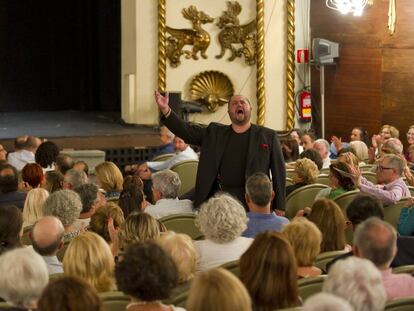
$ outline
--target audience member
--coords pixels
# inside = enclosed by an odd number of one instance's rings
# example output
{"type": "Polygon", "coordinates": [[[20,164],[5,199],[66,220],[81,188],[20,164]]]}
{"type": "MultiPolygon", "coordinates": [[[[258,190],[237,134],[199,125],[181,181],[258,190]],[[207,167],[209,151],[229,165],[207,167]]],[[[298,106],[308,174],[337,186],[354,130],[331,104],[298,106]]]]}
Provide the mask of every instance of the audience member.
{"type": "Polygon", "coordinates": [[[334,199],[340,195],[355,189],[354,182],[349,176],[351,175],[351,171],[350,166],[344,163],[338,161],[330,165],[329,176],[329,188],[323,189],[316,195],[315,200],[322,198],[334,199]]]}
{"type": "Polygon", "coordinates": [[[299,159],[307,158],[313,161],[316,165],[319,171],[320,170],[321,170],[323,166],[323,161],[320,155],[316,150],[312,149],[307,149],[301,153],[299,157],[301,158],[299,159]]]}
{"type": "MultiPolygon", "coordinates": [[[[350,152],[344,152],[337,156],[337,162],[341,162],[346,164],[351,167],[353,166],[355,167],[359,167],[361,162],[360,162],[358,158],[354,153],[350,152]]],[[[341,149],[344,150],[345,148],[341,149]]]]}
{"type": "Polygon", "coordinates": [[[38,164],[34,163],[30,163],[25,165],[22,170],[22,178],[23,182],[27,183],[29,189],[39,188],[42,184],[44,179],[44,176],[42,168],[38,164]]]}
{"type": "Polygon", "coordinates": [[[355,152],[355,154],[359,161],[363,162],[367,161],[369,156],[368,153],[368,148],[366,144],[362,141],[352,141],[350,142],[350,146],[355,152]]]}
{"type": "Polygon", "coordinates": [[[18,171],[22,170],[25,165],[31,163],[35,163],[35,154],[38,148],[42,142],[38,137],[30,136],[20,136],[15,138],[15,151],[8,154],[8,163],[15,167],[18,171]]]}
{"type": "Polygon", "coordinates": [[[307,158],[302,158],[304,159],[299,159],[295,162],[294,167],[294,172],[292,177],[293,185],[287,186],[286,189],[286,197],[295,190],[307,185],[315,183],[319,174],[318,166],[311,160],[307,158]]]}
{"type": "Polygon", "coordinates": [[[44,291],[38,303],[38,310],[41,311],[102,311],[103,309],[102,303],[93,287],[78,277],[72,277],[66,276],[51,281],[44,291]]]}
{"type": "Polygon", "coordinates": [[[26,193],[18,191],[18,175],[17,171],[14,167],[9,164],[0,165],[0,206],[5,205],[14,205],[23,210],[24,204],[26,197],[26,193]]]}
{"type": "Polygon", "coordinates": [[[40,188],[36,188],[29,191],[27,195],[23,210],[23,227],[31,226],[39,219],[43,216],[43,205],[46,200],[49,196],[49,193],[44,189],[40,188]]]}
{"type": "Polygon", "coordinates": [[[163,170],[152,175],[153,198],[155,202],[155,205],[146,206],[145,212],[151,215],[157,219],[173,214],[188,213],[193,213],[193,203],[189,200],[178,200],[178,193],[181,186],[181,182],[177,173],[170,170],[163,170]]]}
{"type": "Polygon", "coordinates": [[[63,268],[65,275],[72,276],[76,276],[80,277],[94,287],[99,292],[103,292],[110,291],[115,289],[115,284],[113,276],[114,266],[114,259],[109,246],[100,236],[92,232],[86,232],[73,238],[70,243],[65,253],[63,261],[63,268]]]}
{"type": "Polygon", "coordinates": [[[198,254],[197,263],[197,271],[202,271],[219,266],[225,263],[239,259],[253,241],[251,238],[241,237],[242,232],[247,228],[246,224],[248,220],[243,207],[236,199],[229,195],[223,193],[210,198],[206,203],[202,204],[195,223],[198,225],[201,232],[205,236],[205,240],[195,241],[194,243],[198,254]]]}
{"type": "Polygon", "coordinates": [[[37,254],[30,248],[17,248],[19,249],[12,250],[0,256],[0,297],[16,308],[12,308],[11,310],[26,310],[28,311],[37,309],[37,302],[48,282],[48,274],[46,265],[41,256],[37,254]]]}
{"type": "Polygon", "coordinates": [[[49,171],[45,173],[45,182],[43,186],[42,187],[47,190],[50,194],[56,191],[62,190],[63,189],[63,185],[64,177],[60,172],[54,171],[49,171]]]}
{"type": "Polygon", "coordinates": [[[4,150],[4,148],[0,143],[0,161],[5,162],[3,163],[7,163],[7,152],[5,148],[4,150]]]}
{"type": "Polygon", "coordinates": [[[129,175],[124,177],[123,186],[123,188],[125,188],[129,186],[133,185],[142,190],[144,186],[144,184],[142,180],[139,176],[135,175],[129,175]]]}
{"type": "Polygon", "coordinates": [[[196,276],[192,284],[187,301],[186,307],[187,311],[236,311],[252,311],[251,300],[247,291],[239,279],[230,272],[221,268],[217,268],[206,271],[196,276]]]}
{"type": "Polygon", "coordinates": [[[323,285],[323,292],[329,293],[347,300],[351,305],[355,311],[383,311],[386,303],[386,294],[381,279],[381,274],[369,260],[353,257],[351,257],[344,260],[339,261],[333,265],[323,285]]]}
{"type": "Polygon", "coordinates": [[[297,140],[293,138],[287,138],[289,139],[284,139],[280,141],[281,146],[284,159],[286,163],[292,162],[296,161],[299,157],[299,146],[297,140]]]}
{"type": "Polygon", "coordinates": [[[125,221],[122,225],[119,235],[120,241],[120,246],[122,249],[126,249],[128,245],[138,242],[142,241],[151,240],[157,240],[160,236],[160,232],[159,225],[156,219],[150,215],[142,212],[132,213],[127,217],[125,221]]]}
{"type": "Polygon", "coordinates": [[[79,217],[76,222],[78,223],[79,229],[84,227],[88,227],[92,216],[100,206],[106,205],[106,200],[103,194],[99,190],[96,184],[90,183],[85,183],[73,189],[79,196],[81,200],[82,204],[82,209],[79,217]]]}
{"type": "Polygon", "coordinates": [[[249,293],[253,303],[253,309],[258,310],[269,311],[293,307],[300,305],[297,280],[297,267],[294,258],[294,253],[290,244],[282,234],[269,231],[258,234],[252,244],[245,253],[241,256],[240,263],[240,278],[246,287],[249,293]]]}
{"type": "Polygon", "coordinates": [[[37,253],[41,255],[47,266],[48,271],[49,275],[60,273],[63,273],[63,269],[62,264],[57,257],[57,253],[62,247],[64,243],[63,241],[64,229],[63,225],[59,219],[55,217],[51,216],[47,216],[38,220],[33,227],[31,234],[32,244],[33,248],[37,253]]]}
{"type": "Polygon", "coordinates": [[[282,231],[292,246],[296,260],[297,266],[297,274],[298,278],[304,278],[312,276],[318,276],[323,272],[312,264],[320,252],[320,247],[322,240],[322,236],[320,231],[316,225],[303,217],[296,217],[293,221],[286,225],[284,227],[282,231]]]}
{"type": "Polygon", "coordinates": [[[123,177],[121,172],[117,166],[112,162],[106,161],[101,163],[95,167],[96,181],[97,185],[102,188],[106,191],[105,195],[107,199],[111,199],[115,200],[119,199],[120,194],[122,190],[123,182],[123,177]]]}
{"type": "Polygon", "coordinates": [[[249,177],[246,183],[246,201],[250,211],[246,214],[248,218],[247,229],[241,234],[245,237],[254,237],[259,233],[267,230],[276,231],[281,231],[283,225],[289,222],[287,218],[279,216],[277,216],[275,212],[271,211],[271,204],[275,194],[273,190],[272,184],[268,176],[263,173],[256,173],[249,177]]]}
{"type": "MultiPolygon", "coordinates": [[[[131,183],[125,186],[125,181],[124,186],[119,199],[118,203],[123,212],[125,217],[129,215],[134,212],[139,212],[144,211],[148,203],[145,201],[144,194],[142,189],[139,185],[131,183]]],[[[135,177],[141,180],[138,176],[128,176],[126,177],[135,177]]]]}
{"type": "Polygon", "coordinates": [[[146,241],[148,242],[136,243],[129,246],[116,266],[115,273],[118,289],[131,297],[131,302],[127,307],[128,310],[163,310],[184,311],[184,309],[177,307],[164,305],[160,301],[169,298],[172,289],[177,285],[178,275],[177,269],[172,259],[154,242],[146,241]]]}
{"type": "Polygon", "coordinates": [[[346,225],[346,221],[340,207],[333,201],[328,199],[323,198],[314,202],[311,208],[311,213],[306,217],[318,227],[322,234],[321,253],[325,252],[341,250],[349,250],[352,248],[348,245],[346,245],[345,231],[346,225]]]}
{"type": "Polygon", "coordinates": [[[74,165],[74,161],[72,157],[70,155],[64,154],[59,154],[57,158],[56,159],[56,170],[60,172],[64,175],[65,175],[68,170],[72,169],[74,165]]]}
{"type": "Polygon", "coordinates": [[[396,241],[397,237],[395,229],[389,224],[377,218],[370,218],[357,226],[355,231],[354,242],[354,251],[355,255],[369,260],[380,270],[384,287],[387,295],[388,300],[410,296],[414,296],[414,278],[408,274],[393,274],[391,270],[390,265],[397,252],[397,248],[396,241]]]}
{"type": "Polygon", "coordinates": [[[352,311],[354,310],[350,304],[344,299],[340,297],[336,296],[332,294],[322,292],[311,296],[305,302],[303,306],[303,311],[333,311],[331,310],[340,311],[352,311]]]}
{"type": "Polygon", "coordinates": [[[302,151],[303,153],[303,146],[300,144],[302,144],[300,136],[301,137],[303,135],[303,131],[301,129],[295,128],[291,131],[290,136],[291,138],[297,141],[297,142],[299,149],[299,155],[302,151]]]}
{"type": "Polygon", "coordinates": [[[22,230],[23,219],[21,211],[16,206],[10,205],[4,205],[0,207],[0,255],[7,251],[21,246],[20,237],[22,230]]]}
{"type": "Polygon", "coordinates": [[[315,141],[316,140],[316,136],[311,132],[304,132],[301,137],[301,144],[303,147],[304,151],[309,150],[307,149],[312,149],[315,141]]]}
{"type": "Polygon", "coordinates": [[[331,162],[329,155],[329,142],[324,139],[318,139],[314,142],[313,149],[314,149],[320,154],[323,161],[323,165],[322,168],[327,168],[330,166],[331,162]]]}
{"type": "Polygon", "coordinates": [[[84,161],[83,160],[79,160],[74,163],[73,168],[74,169],[76,170],[85,172],[86,175],[89,176],[89,168],[88,164],[84,161]]]}
{"type": "Polygon", "coordinates": [[[76,228],[75,222],[79,217],[80,213],[82,209],[82,203],[78,194],[71,190],[61,190],[53,193],[47,198],[43,206],[43,214],[46,216],[54,216],[58,218],[62,223],[65,229],[64,240],[67,241],[78,235],[84,231],[84,228],[80,229],[76,228]]]}
{"type": "Polygon", "coordinates": [[[64,175],[63,188],[66,189],[70,189],[72,190],[83,185],[88,183],[88,178],[86,174],[82,171],[80,171],[73,169],[68,169],[64,175]]]}
{"type": "Polygon", "coordinates": [[[56,169],[55,168],[55,164],[60,151],[58,146],[54,143],[50,141],[46,141],[41,144],[38,148],[35,154],[35,161],[42,167],[44,171],[48,171],[56,169]]]}
{"type": "Polygon", "coordinates": [[[154,155],[155,156],[166,154],[174,153],[175,149],[175,146],[174,141],[175,135],[165,126],[160,126],[159,130],[159,134],[160,140],[162,144],[154,155]]]}
{"type": "Polygon", "coordinates": [[[385,154],[394,154],[399,155],[403,154],[403,145],[401,141],[397,138],[390,138],[386,140],[385,140],[380,150],[380,156],[381,156],[385,154]]]}

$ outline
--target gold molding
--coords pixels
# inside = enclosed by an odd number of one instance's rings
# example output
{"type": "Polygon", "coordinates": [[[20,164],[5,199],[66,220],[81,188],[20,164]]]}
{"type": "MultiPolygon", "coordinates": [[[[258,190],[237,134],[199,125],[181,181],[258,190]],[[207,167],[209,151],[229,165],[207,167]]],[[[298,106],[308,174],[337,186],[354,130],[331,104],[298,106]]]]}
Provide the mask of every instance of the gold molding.
{"type": "Polygon", "coordinates": [[[286,130],[290,130],[294,128],[295,122],[295,0],[287,0],[287,7],[286,11],[287,17],[287,65],[286,69],[287,85],[286,120],[286,130]]]}
{"type": "Polygon", "coordinates": [[[166,0],[158,0],[158,90],[162,92],[166,92],[166,61],[167,63],[166,56],[166,0]]]}

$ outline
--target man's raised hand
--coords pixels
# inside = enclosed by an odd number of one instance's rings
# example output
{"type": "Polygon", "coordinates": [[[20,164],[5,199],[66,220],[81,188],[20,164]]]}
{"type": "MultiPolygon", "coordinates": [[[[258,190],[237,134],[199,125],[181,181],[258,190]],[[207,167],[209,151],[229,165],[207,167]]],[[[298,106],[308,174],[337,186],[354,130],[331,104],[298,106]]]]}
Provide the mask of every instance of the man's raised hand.
{"type": "Polygon", "coordinates": [[[155,100],[160,110],[164,116],[167,116],[171,110],[169,106],[169,92],[165,93],[165,96],[162,96],[159,91],[155,91],[154,94],[155,100]]]}

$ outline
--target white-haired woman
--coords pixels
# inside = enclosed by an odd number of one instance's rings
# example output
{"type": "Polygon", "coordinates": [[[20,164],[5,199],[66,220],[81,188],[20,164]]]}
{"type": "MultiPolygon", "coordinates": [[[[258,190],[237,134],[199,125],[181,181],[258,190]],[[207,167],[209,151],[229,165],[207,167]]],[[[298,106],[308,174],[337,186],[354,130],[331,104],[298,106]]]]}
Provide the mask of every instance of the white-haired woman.
{"type": "Polygon", "coordinates": [[[251,244],[253,239],[240,236],[244,232],[247,226],[246,225],[248,220],[244,209],[240,202],[228,194],[220,194],[211,198],[201,206],[196,222],[200,230],[205,235],[205,240],[195,242],[194,244],[198,254],[197,263],[197,271],[202,271],[219,266],[227,262],[238,260],[251,244]]]}

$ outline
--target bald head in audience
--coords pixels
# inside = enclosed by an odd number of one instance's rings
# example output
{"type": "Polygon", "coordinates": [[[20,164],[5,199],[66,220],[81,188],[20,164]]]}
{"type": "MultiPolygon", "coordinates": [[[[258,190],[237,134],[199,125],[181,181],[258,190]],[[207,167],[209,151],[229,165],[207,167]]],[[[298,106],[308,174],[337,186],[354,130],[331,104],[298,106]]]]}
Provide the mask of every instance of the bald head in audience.
{"type": "Polygon", "coordinates": [[[56,255],[58,251],[61,247],[63,243],[64,228],[62,222],[58,218],[51,216],[45,216],[37,221],[32,230],[32,241],[34,250],[38,253],[43,256],[52,256],[56,255]]]}

